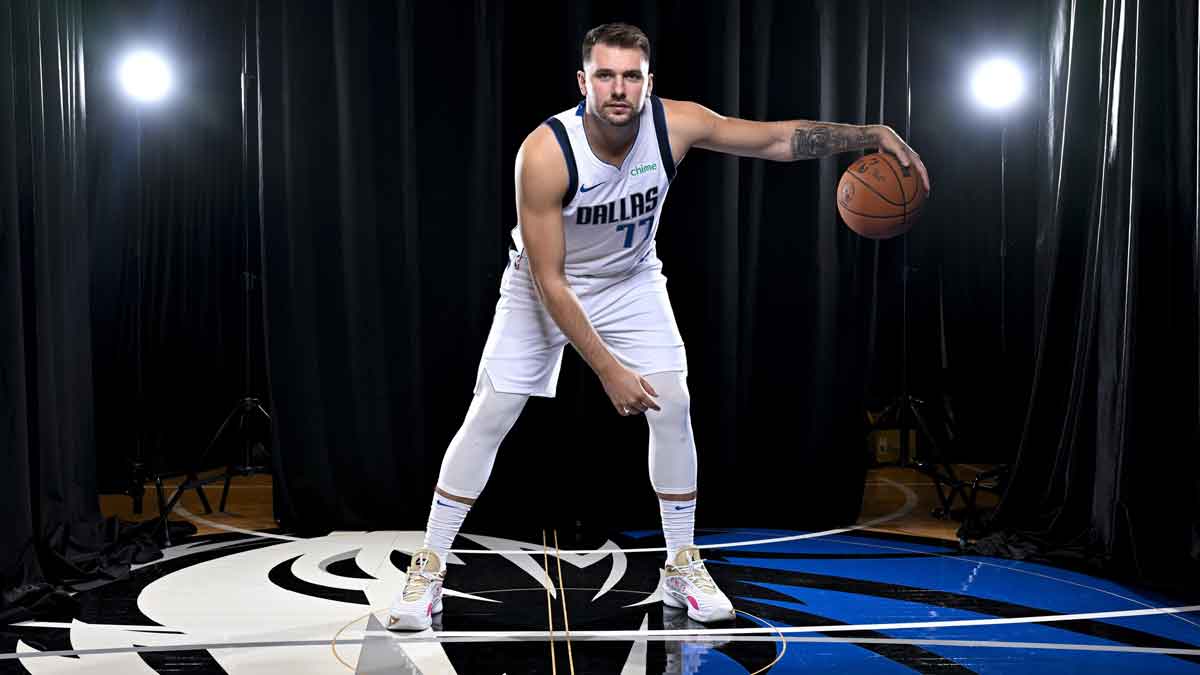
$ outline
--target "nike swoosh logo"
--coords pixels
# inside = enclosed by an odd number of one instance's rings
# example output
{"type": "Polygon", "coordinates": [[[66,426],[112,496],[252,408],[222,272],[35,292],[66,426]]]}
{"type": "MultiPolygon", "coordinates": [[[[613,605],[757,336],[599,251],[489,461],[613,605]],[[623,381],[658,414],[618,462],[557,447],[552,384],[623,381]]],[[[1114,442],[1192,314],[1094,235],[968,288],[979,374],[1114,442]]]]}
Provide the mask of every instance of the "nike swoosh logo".
{"type": "Polygon", "coordinates": [[[674,509],[678,511],[679,510],[684,510],[689,509],[694,507],[692,506],[688,506],[684,507],[680,506],[675,506],[674,509]]]}
{"type": "Polygon", "coordinates": [[[606,183],[607,181],[601,183],[595,184],[591,186],[580,186],[580,192],[585,193],[596,188],[606,183]]]}
{"type": "Polygon", "coordinates": [[[439,499],[438,501],[437,499],[437,503],[444,506],[452,507],[456,506],[456,505],[444,502],[439,499]]]}

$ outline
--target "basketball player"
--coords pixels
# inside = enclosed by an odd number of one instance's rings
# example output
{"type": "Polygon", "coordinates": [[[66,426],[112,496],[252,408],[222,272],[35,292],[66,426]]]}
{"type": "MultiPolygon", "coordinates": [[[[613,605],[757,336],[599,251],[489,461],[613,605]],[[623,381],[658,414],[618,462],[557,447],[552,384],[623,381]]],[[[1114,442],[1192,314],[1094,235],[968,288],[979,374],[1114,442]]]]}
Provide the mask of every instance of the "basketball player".
{"type": "Polygon", "coordinates": [[[607,23],[588,32],[582,44],[582,66],[576,77],[583,102],[549,119],[525,138],[515,161],[518,224],[512,234],[516,247],[500,284],[500,298],[478,370],[473,398],[462,426],[448,446],[435,490],[422,549],[414,553],[405,586],[388,611],[390,630],[425,630],[441,607],[447,555],[466,515],[488,480],[499,445],[531,396],[554,397],[564,347],[569,341],[598,376],[618,415],[645,415],[649,426],[649,475],[659,499],[667,556],[660,592],[665,605],[686,609],[689,617],[701,623],[733,619],[733,607],[706,571],[693,541],[697,489],[697,456],[690,422],[685,349],[672,312],[655,244],[662,208],[677,166],[692,147],[787,162],[875,147],[894,154],[904,166],[915,166],[928,190],[928,176],[918,157],[890,128],[801,121],[763,123],[723,117],[695,103],[660,99],[652,95],[648,39],[637,27],[607,23]]]}

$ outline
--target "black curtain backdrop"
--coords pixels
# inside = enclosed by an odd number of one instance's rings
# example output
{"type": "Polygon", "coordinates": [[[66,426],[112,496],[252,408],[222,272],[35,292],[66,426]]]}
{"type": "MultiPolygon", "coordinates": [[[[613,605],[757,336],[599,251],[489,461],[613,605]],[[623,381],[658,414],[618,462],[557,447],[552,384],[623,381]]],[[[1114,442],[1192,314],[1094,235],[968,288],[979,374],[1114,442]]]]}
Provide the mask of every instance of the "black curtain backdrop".
{"type": "MultiPolygon", "coordinates": [[[[589,27],[616,18],[638,23],[651,35],[657,94],[701,102],[723,113],[762,119],[817,118],[863,123],[903,108],[882,93],[882,42],[883,2],[715,3],[702,13],[683,2],[537,4],[512,3],[261,3],[264,258],[271,388],[274,393],[282,516],[297,527],[422,527],[442,454],[466,411],[514,223],[512,165],[520,141],[546,117],[577,102],[578,44],[589,27]]],[[[838,224],[833,201],[836,179],[853,157],[771,166],[697,151],[688,155],[668,201],[658,245],[689,354],[693,418],[700,456],[701,525],[766,525],[816,527],[852,522],[859,512],[864,475],[863,410],[877,248],[838,224]]],[[[595,375],[570,351],[564,365],[556,401],[533,399],[506,442],[471,528],[518,520],[527,524],[655,525],[658,516],[647,477],[645,421],[612,416],[595,375]]]]}
{"type": "Polygon", "coordinates": [[[1200,398],[1200,323],[1200,213],[1198,209],[1197,82],[1200,59],[1195,1],[1086,3],[1048,2],[1042,64],[1036,192],[1038,238],[1034,258],[1034,312],[1037,338],[1033,380],[1011,486],[976,547],[986,552],[1071,560],[1152,583],[1179,586],[1194,593],[1200,567],[1200,398]]]}
{"type": "MultiPolygon", "coordinates": [[[[4,468],[0,491],[0,621],[13,622],[46,615],[69,616],[73,609],[69,589],[126,577],[132,563],[150,561],[162,555],[154,540],[153,523],[132,526],[113,517],[102,520],[97,496],[97,413],[106,394],[94,374],[94,367],[112,356],[102,333],[122,327],[120,321],[95,322],[91,292],[96,266],[108,264],[96,251],[89,188],[89,132],[85,4],[77,0],[19,1],[0,4],[0,146],[7,150],[0,158],[0,407],[0,463],[4,468]]],[[[189,523],[171,527],[178,538],[196,531],[189,523]]]]}
{"type": "Polygon", "coordinates": [[[6,149],[0,157],[0,337],[0,465],[4,466],[0,494],[3,534],[0,539],[0,616],[18,599],[32,600],[28,586],[46,579],[38,549],[54,539],[63,543],[63,528],[98,515],[94,453],[94,434],[88,280],[89,268],[82,7],[80,0],[43,2],[19,0],[0,4],[0,146],[6,149]]]}
{"type": "MultiPolygon", "coordinates": [[[[181,468],[195,457],[244,390],[274,400],[278,514],[296,528],[421,527],[442,453],[466,410],[513,224],[512,161],[522,137],[549,115],[574,103],[579,39],[590,26],[616,18],[640,24],[651,36],[658,93],[752,119],[800,118],[889,123],[911,142],[932,169],[935,190],[920,224],[906,238],[875,244],[851,235],[834,216],[833,185],[852,157],[782,165],[690,152],[667,205],[659,246],[691,364],[694,422],[701,455],[701,525],[820,527],[854,521],[863,492],[863,408],[879,409],[899,394],[901,262],[909,248],[909,388],[933,408],[953,410],[959,439],[951,460],[1015,463],[1012,487],[984,529],[966,533],[997,554],[1093,559],[1105,570],[1165,583],[1193,578],[1200,553],[1198,280],[1196,8],[1193,2],[1023,3],[891,2],[629,2],[534,6],[524,3],[47,1],[0,4],[0,332],[0,456],[5,462],[0,568],[5,588],[80,571],[38,569],[71,549],[72,524],[96,516],[96,486],[124,490],[139,434],[152,469],[181,468]],[[135,41],[166,48],[179,77],[175,98],[138,116],[116,91],[115,61],[135,41]],[[1012,53],[1034,74],[1026,104],[1003,116],[982,114],[965,95],[968,65],[993,51],[1012,53]],[[250,119],[249,171],[262,167],[262,191],[242,174],[241,45],[246,13],[257,15],[262,39],[252,44],[250,119]],[[267,293],[243,292],[243,235],[249,232],[251,272],[261,265],[267,293]],[[244,385],[242,302],[251,302],[251,385],[244,385]],[[135,346],[141,334],[145,394],[136,405],[135,346]],[[1004,200],[999,187],[1001,131],[1007,140],[1004,200]]],[[[534,399],[510,436],[468,529],[497,529],[506,523],[656,527],[643,420],[614,418],[594,376],[569,349],[556,401],[534,399]]]]}

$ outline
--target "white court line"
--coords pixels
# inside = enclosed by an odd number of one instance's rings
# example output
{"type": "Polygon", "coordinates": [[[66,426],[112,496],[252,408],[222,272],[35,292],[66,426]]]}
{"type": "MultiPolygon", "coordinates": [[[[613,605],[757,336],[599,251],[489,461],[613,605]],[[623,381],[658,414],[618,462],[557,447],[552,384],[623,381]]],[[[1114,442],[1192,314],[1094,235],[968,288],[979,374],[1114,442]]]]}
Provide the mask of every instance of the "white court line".
{"type": "MultiPolygon", "coordinates": [[[[656,630],[639,631],[635,630],[613,631],[598,630],[584,631],[572,631],[572,639],[643,639],[647,636],[676,637],[700,635],[712,637],[747,635],[760,635],[849,632],[1002,625],[1061,622],[1142,616],[1158,614],[1173,614],[1200,611],[1200,605],[1190,606],[1073,614],[1038,615],[1004,618],[864,624],[846,624],[784,627],[778,626],[747,628],[656,630]]],[[[498,639],[527,638],[548,635],[546,631],[442,631],[433,635],[438,639],[447,638],[490,637],[498,639]]],[[[363,631],[356,634],[368,637],[389,635],[400,642],[408,639],[387,631],[363,631]]]]}
{"type": "MultiPolygon", "coordinates": [[[[229,486],[229,489],[273,489],[273,484],[260,484],[238,485],[234,484],[229,486]]],[[[164,484],[163,488],[172,490],[171,496],[174,497],[174,491],[179,485],[169,484],[164,484]]],[[[152,484],[144,486],[148,490],[156,487],[152,484]]],[[[214,491],[216,491],[224,488],[214,488],[214,491]]]]}
{"type": "MultiPolygon", "coordinates": [[[[572,638],[600,640],[617,640],[654,638],[713,637],[816,633],[826,633],[1004,625],[1082,621],[1155,615],[1173,615],[1200,611],[1200,605],[1068,614],[1036,615],[1020,617],[864,624],[840,624],[785,627],[781,626],[738,628],[709,628],[654,630],[606,630],[572,631],[572,638]]],[[[461,639],[488,640],[538,639],[549,636],[548,631],[442,631],[434,633],[425,632],[408,635],[385,631],[360,631],[350,634],[366,637],[389,637],[396,641],[439,641],[461,639]]],[[[103,624],[86,624],[91,628],[156,632],[169,632],[178,630],[168,627],[103,624]]],[[[62,622],[22,622],[13,626],[59,628],[71,628],[73,624],[62,622]]]]}
{"type": "MultiPolygon", "coordinates": [[[[381,578],[380,571],[385,563],[388,562],[388,556],[381,556],[381,557],[374,570],[371,571],[371,576],[377,579],[381,578]]],[[[394,550],[396,541],[401,536],[399,532],[397,532],[389,545],[389,549],[394,550]]]]}
{"type": "MultiPolygon", "coordinates": [[[[923,645],[992,648],[1107,652],[1177,656],[1200,656],[1200,649],[1164,647],[1139,647],[1124,645],[1100,645],[1069,643],[1010,642],[1005,641],[884,638],[851,637],[847,638],[829,637],[806,637],[767,635],[740,635],[725,637],[704,635],[679,637],[651,635],[637,638],[633,641],[678,642],[694,642],[706,646],[715,647],[730,643],[746,642],[837,644],[923,645]]],[[[507,640],[462,638],[447,638],[439,641],[456,644],[536,641],[528,638],[515,638],[507,640]]],[[[629,642],[629,638],[592,638],[581,640],[588,642],[622,641],[629,642]]],[[[385,638],[370,637],[362,640],[348,640],[345,644],[364,644],[369,640],[385,638]]],[[[406,640],[412,642],[439,642],[435,637],[427,636],[422,639],[406,640]]],[[[538,641],[549,641],[545,638],[538,641]]]]}
{"type": "MultiPolygon", "coordinates": [[[[891,485],[905,494],[905,502],[900,508],[890,514],[862,523],[846,527],[817,532],[763,539],[699,545],[698,549],[716,549],[733,548],[812,539],[866,529],[903,517],[911,512],[916,507],[918,500],[916,493],[903,484],[881,477],[881,481],[891,485]]],[[[295,541],[304,541],[307,539],[274,534],[257,532],[222,524],[193,515],[181,506],[177,505],[175,511],[187,519],[211,527],[228,531],[257,536],[295,541]]],[[[569,550],[563,549],[557,553],[581,555],[593,554],[597,552],[647,553],[666,552],[667,548],[663,547],[590,549],[569,550]]],[[[477,555],[503,555],[526,554],[541,549],[532,545],[529,549],[498,550],[458,549],[451,549],[449,553],[477,555]]]]}
{"type": "Polygon", "coordinates": [[[174,509],[174,512],[193,522],[205,525],[214,528],[232,532],[265,538],[293,541],[308,541],[304,538],[291,536],[250,530],[222,524],[193,514],[182,506],[177,504],[174,509]]]}
{"type": "MultiPolygon", "coordinates": [[[[583,638],[582,642],[618,642],[639,641],[670,642],[693,642],[710,646],[718,646],[734,642],[875,644],[906,645],[921,645],[1085,651],[1120,652],[1161,655],[1200,656],[1200,649],[1161,647],[1139,647],[1124,645],[1096,645],[1072,643],[1045,643],[997,641],[851,637],[847,638],[829,637],[807,637],[768,635],[713,636],[709,635],[679,636],[648,635],[635,638],[583,638]]],[[[548,638],[518,637],[505,639],[487,638],[445,638],[440,640],[433,636],[403,640],[415,643],[486,643],[548,641],[548,638]]],[[[339,640],[339,644],[364,644],[370,640],[387,638],[371,636],[364,639],[339,640]]]]}
{"type": "MultiPolygon", "coordinates": [[[[104,624],[81,624],[90,629],[139,632],[164,633],[186,634],[184,630],[169,627],[159,626],[104,624]]],[[[58,628],[69,629],[74,625],[69,622],[58,622],[26,621],[9,625],[18,627],[37,628],[58,628]]]]}
{"type": "MultiPolygon", "coordinates": [[[[824,638],[784,637],[785,642],[872,644],[899,644],[906,645],[996,648],[1108,652],[1163,655],[1200,656],[1200,649],[1137,647],[1118,645],[1101,645],[987,641],[920,639],[913,640],[878,638],[824,638]]],[[[768,641],[777,642],[780,638],[756,637],[752,641],[768,641]]]]}
{"type": "MultiPolygon", "coordinates": [[[[1176,656],[1200,656],[1200,649],[1138,647],[1114,645],[1093,645],[1069,643],[1043,643],[918,639],[782,637],[782,642],[817,643],[952,646],[988,648],[1003,648],[1123,653],[1176,656]]],[[[295,641],[228,643],[204,643],[164,646],[145,646],[0,654],[0,661],[46,657],[71,657],[128,653],[148,653],[218,649],[235,649],[312,646],[328,646],[328,640],[299,640],[295,641]]],[[[645,636],[638,639],[648,641],[697,642],[711,645],[713,641],[709,636],[694,638],[665,638],[654,636],[645,636]]],[[[781,642],[779,636],[734,636],[722,642],[781,642]]],[[[482,639],[445,639],[440,642],[470,643],[480,642],[527,641],[522,639],[510,640],[482,639]]],[[[416,643],[439,642],[436,637],[425,636],[401,641],[416,643]]],[[[364,645],[367,639],[338,640],[340,645],[364,645]]],[[[629,641],[623,638],[615,641],[629,641]]],[[[545,641],[548,637],[539,639],[545,641]]]]}
{"type": "MultiPolygon", "coordinates": [[[[777,627],[761,629],[718,629],[631,631],[582,631],[571,636],[582,641],[646,641],[711,642],[715,641],[742,642],[758,641],[779,642],[779,632],[787,633],[844,630],[871,630],[871,625],[843,626],[777,627]]],[[[874,644],[924,645],[1106,652],[1163,655],[1200,656],[1200,649],[1140,647],[1119,645],[1096,645],[1069,643],[1052,643],[886,638],[796,637],[788,634],[783,639],[788,642],[874,644]]],[[[0,654],[0,661],[40,657],[97,655],[106,654],[246,648],[287,647],[329,645],[329,640],[294,640],[290,641],[235,641],[157,646],[140,646],[0,654]]],[[[394,643],[545,641],[549,639],[549,632],[533,631],[422,632],[410,635],[402,635],[385,631],[377,638],[378,631],[363,632],[364,638],[339,640],[340,645],[362,645],[369,639],[386,639],[394,643]]],[[[1036,620],[1066,620],[1065,616],[957,622],[925,622],[932,623],[961,625],[965,623],[1028,622],[1036,620]]],[[[1161,608],[1157,612],[1184,611],[1197,611],[1199,607],[1161,608]]],[[[919,627],[917,623],[875,624],[879,626],[919,627]]],[[[1128,612],[1094,614],[1120,614],[1130,617],[1134,612],[1151,613],[1142,609],[1128,612]]],[[[1074,619],[1085,618],[1091,615],[1073,615],[1074,619]]]]}

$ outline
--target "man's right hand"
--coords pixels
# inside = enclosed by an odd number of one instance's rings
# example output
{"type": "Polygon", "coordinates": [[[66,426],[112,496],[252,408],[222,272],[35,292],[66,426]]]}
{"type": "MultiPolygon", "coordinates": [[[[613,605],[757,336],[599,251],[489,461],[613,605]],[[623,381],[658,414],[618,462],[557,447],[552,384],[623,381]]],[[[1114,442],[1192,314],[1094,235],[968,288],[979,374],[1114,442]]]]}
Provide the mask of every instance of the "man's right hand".
{"type": "Polygon", "coordinates": [[[653,398],[657,394],[646,379],[622,365],[617,364],[610,373],[601,376],[602,384],[617,412],[623,416],[642,414],[648,409],[661,410],[653,398]]]}

